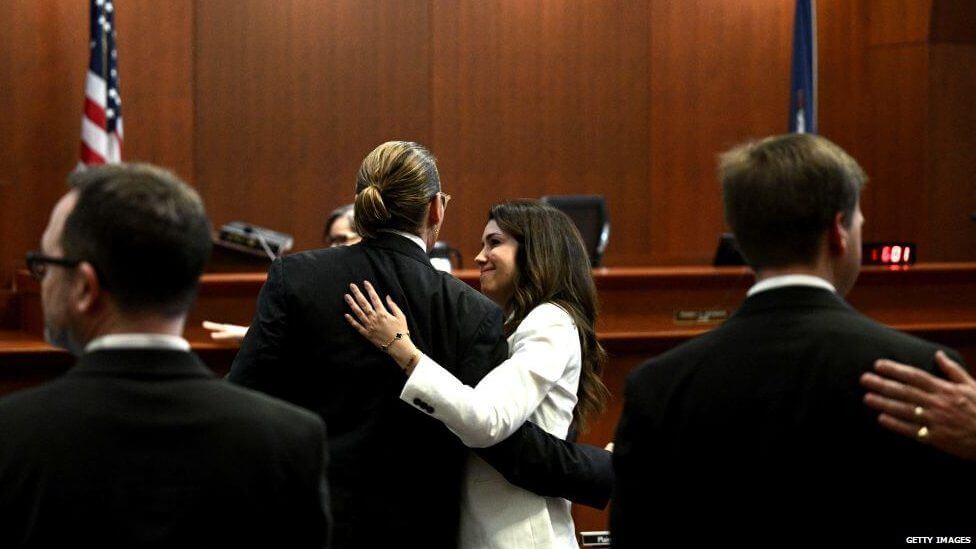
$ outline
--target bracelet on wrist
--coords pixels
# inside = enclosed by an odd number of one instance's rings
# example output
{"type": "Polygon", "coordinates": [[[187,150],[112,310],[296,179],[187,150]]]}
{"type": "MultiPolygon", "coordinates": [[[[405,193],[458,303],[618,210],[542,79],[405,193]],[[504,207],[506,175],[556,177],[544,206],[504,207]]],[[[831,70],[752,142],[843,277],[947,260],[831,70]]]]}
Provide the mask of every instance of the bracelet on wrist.
{"type": "Polygon", "coordinates": [[[391,346],[404,337],[411,335],[408,331],[406,332],[397,332],[389,342],[385,345],[380,345],[381,350],[388,353],[391,346]]]}

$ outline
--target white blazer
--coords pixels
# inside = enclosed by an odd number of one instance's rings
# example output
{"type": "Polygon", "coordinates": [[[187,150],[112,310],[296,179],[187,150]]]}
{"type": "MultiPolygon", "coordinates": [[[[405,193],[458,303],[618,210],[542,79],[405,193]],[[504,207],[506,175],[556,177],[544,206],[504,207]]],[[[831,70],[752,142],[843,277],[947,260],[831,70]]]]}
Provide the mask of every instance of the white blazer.
{"type": "MultiPolygon", "coordinates": [[[[569,314],[557,305],[546,303],[533,309],[508,339],[510,358],[493,370],[474,388],[464,385],[430,358],[423,356],[402,390],[401,399],[412,404],[418,399],[426,403],[429,414],[441,421],[469,447],[487,447],[504,440],[528,420],[554,436],[565,438],[572,420],[573,410],[576,404],[581,366],[581,350],[578,331],[569,314]]],[[[461,510],[460,548],[578,548],[568,500],[542,497],[512,485],[472,452],[469,457],[461,510]]]]}

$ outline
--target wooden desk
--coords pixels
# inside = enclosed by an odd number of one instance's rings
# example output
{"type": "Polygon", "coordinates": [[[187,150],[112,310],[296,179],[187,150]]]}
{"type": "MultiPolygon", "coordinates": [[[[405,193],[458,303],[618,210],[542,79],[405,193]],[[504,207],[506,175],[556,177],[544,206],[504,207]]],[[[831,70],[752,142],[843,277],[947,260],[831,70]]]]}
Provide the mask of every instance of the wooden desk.
{"type": "MultiPolygon", "coordinates": [[[[735,267],[653,267],[648,268],[601,268],[593,271],[602,309],[596,328],[603,338],[616,341],[667,338],[687,339],[706,330],[713,324],[675,321],[677,311],[735,311],[753,282],[751,271],[735,267]]],[[[848,299],[855,308],[879,321],[914,333],[919,331],[955,339],[952,333],[969,330],[976,322],[976,263],[921,264],[907,269],[865,267],[848,299]]],[[[233,347],[213,344],[200,325],[204,319],[248,325],[254,313],[256,296],[267,276],[263,273],[222,273],[203,275],[198,300],[188,318],[186,336],[194,345],[203,349],[233,347]]],[[[0,333],[0,347],[17,347],[19,341],[30,341],[31,334],[41,339],[43,325],[38,284],[25,272],[18,272],[15,285],[19,297],[20,319],[19,329],[0,333]]],[[[479,287],[477,270],[462,270],[455,275],[475,288],[479,287]]]]}
{"type": "MultiPolygon", "coordinates": [[[[710,329],[714,324],[676,323],[676,311],[735,311],[754,279],[747,269],[702,267],[654,268],[602,268],[594,271],[602,311],[597,326],[600,339],[611,357],[604,378],[613,395],[622,395],[626,374],[637,364],[710,329]]],[[[959,349],[971,366],[976,364],[976,263],[954,263],[946,264],[923,264],[907,269],[865,268],[848,300],[866,315],[902,330],[959,349]]],[[[20,311],[20,329],[0,332],[0,394],[43,382],[65,371],[72,358],[42,342],[43,326],[37,283],[24,271],[15,279],[20,311]]],[[[248,324],[254,314],[256,297],[265,279],[264,273],[204,274],[197,303],[188,318],[186,337],[211,368],[221,374],[226,372],[237,350],[233,345],[213,342],[199,324],[204,320],[248,324]]],[[[602,446],[611,440],[621,411],[621,401],[614,397],[604,415],[593,424],[582,440],[602,446]]],[[[606,529],[606,513],[579,507],[575,512],[578,531],[606,529]]],[[[477,288],[478,272],[471,270],[457,272],[458,278],[477,288]]]]}

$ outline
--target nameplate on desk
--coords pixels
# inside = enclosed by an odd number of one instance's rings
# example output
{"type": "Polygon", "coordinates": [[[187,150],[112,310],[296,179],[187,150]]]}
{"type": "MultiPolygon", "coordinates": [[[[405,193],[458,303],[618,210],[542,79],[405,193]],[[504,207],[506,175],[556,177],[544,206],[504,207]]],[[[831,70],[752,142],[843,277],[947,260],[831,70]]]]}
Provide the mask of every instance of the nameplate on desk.
{"type": "Polygon", "coordinates": [[[725,321],[729,316],[729,311],[722,309],[695,310],[689,309],[687,310],[679,310],[674,313],[674,322],[678,324],[716,324],[725,321]]]}
{"type": "Polygon", "coordinates": [[[590,532],[580,532],[580,536],[582,541],[582,546],[589,547],[610,547],[610,531],[592,531],[590,532]]]}

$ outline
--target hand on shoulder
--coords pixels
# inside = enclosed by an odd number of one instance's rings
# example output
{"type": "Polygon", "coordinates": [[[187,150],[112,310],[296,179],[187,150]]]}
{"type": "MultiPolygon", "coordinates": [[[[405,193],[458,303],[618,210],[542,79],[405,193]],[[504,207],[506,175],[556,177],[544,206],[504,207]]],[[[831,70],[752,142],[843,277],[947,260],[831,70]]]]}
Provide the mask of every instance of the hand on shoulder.
{"type": "Polygon", "coordinates": [[[875,361],[875,372],[862,374],[861,383],[872,392],[865,394],[864,401],[870,407],[881,412],[878,418],[879,423],[889,430],[931,445],[948,453],[967,460],[976,460],[976,382],[961,365],[952,360],[942,351],[937,351],[935,358],[940,368],[946,375],[947,379],[941,379],[917,368],[885,359],[875,361]]]}

